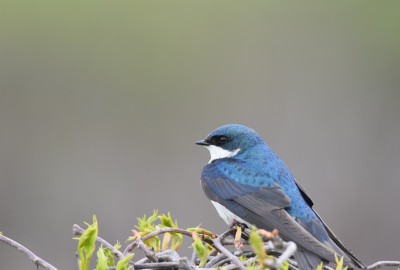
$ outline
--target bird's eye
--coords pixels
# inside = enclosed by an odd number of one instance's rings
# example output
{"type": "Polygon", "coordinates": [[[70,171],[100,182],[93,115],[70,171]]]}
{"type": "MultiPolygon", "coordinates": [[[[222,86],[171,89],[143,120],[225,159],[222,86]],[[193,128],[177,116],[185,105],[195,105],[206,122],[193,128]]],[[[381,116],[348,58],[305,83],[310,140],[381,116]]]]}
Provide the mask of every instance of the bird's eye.
{"type": "Polygon", "coordinates": [[[228,137],[224,136],[219,136],[215,138],[215,145],[220,146],[218,145],[222,145],[228,142],[229,141],[228,137]]]}
{"type": "Polygon", "coordinates": [[[224,136],[219,136],[221,137],[218,137],[217,141],[219,145],[226,144],[224,143],[228,142],[228,137],[224,136]]]}
{"type": "Polygon", "coordinates": [[[230,139],[226,136],[222,135],[214,135],[216,136],[212,136],[210,139],[206,139],[209,143],[209,144],[217,146],[220,146],[228,142],[229,140],[230,139]]]}

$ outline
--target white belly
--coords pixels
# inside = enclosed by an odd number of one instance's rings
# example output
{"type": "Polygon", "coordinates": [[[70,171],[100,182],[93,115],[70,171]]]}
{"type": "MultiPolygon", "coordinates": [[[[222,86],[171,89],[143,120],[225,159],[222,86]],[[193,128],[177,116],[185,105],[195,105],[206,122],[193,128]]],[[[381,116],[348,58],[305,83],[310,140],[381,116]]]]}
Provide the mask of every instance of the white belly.
{"type": "Polygon", "coordinates": [[[233,219],[234,220],[238,222],[246,224],[249,228],[253,227],[247,222],[233,213],[225,207],[222,205],[214,201],[211,201],[216,209],[220,217],[229,225],[230,225],[233,223],[233,219]]]}

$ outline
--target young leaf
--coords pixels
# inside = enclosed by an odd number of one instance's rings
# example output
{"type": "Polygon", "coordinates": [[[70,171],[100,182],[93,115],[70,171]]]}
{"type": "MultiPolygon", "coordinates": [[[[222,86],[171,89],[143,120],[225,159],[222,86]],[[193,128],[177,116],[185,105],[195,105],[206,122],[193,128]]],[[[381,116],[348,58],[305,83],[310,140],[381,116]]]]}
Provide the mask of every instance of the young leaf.
{"type": "Polygon", "coordinates": [[[265,259],[267,255],[264,247],[264,243],[261,236],[260,236],[255,229],[252,229],[250,234],[249,241],[250,244],[252,249],[257,256],[260,264],[263,265],[265,259]]]}
{"type": "Polygon", "coordinates": [[[335,260],[336,266],[336,270],[347,270],[348,267],[347,266],[343,268],[344,257],[342,256],[339,261],[339,259],[338,258],[336,253],[335,255],[335,260]]]}
{"type": "MultiPolygon", "coordinates": [[[[166,233],[163,240],[163,245],[162,250],[168,249],[169,242],[171,241],[170,249],[174,250],[178,250],[181,245],[183,240],[183,236],[181,234],[177,233],[166,233]]],[[[161,223],[160,227],[179,228],[177,220],[173,221],[171,216],[169,212],[167,216],[163,214],[159,216],[159,219],[161,223]]]]}
{"type": "Polygon", "coordinates": [[[107,265],[109,266],[113,266],[115,265],[115,261],[113,252],[110,249],[106,248],[104,250],[104,255],[106,256],[107,260],[107,265]]]}
{"type": "Polygon", "coordinates": [[[155,227],[153,223],[158,219],[158,210],[154,210],[152,215],[148,218],[147,218],[145,214],[142,218],[138,218],[138,225],[134,226],[141,232],[150,231],[150,232],[155,230],[155,227]]]}
{"type": "Polygon", "coordinates": [[[128,265],[131,259],[132,259],[134,255],[133,253],[128,255],[122,259],[117,263],[116,270],[128,270],[132,269],[132,266],[128,265]]]}
{"type": "Polygon", "coordinates": [[[208,258],[209,254],[211,251],[211,249],[204,245],[202,241],[195,232],[194,234],[193,232],[193,236],[194,242],[193,240],[192,246],[196,252],[200,260],[200,262],[199,267],[203,267],[206,265],[208,258]]]}
{"type": "Polygon", "coordinates": [[[279,270],[289,270],[290,269],[289,264],[286,260],[280,267],[279,270]]]}
{"type": "MultiPolygon", "coordinates": [[[[139,230],[139,234],[141,238],[148,234],[156,230],[156,226],[153,224],[158,218],[159,220],[158,214],[158,210],[154,210],[153,214],[148,218],[145,216],[141,218],[138,218],[138,225],[135,227],[139,230]]],[[[149,247],[152,248],[157,253],[160,249],[160,240],[158,236],[149,239],[143,242],[149,247]]],[[[128,240],[134,240],[136,239],[130,237],[128,240]]]]}
{"type": "Polygon", "coordinates": [[[117,241],[117,242],[114,246],[115,249],[118,250],[121,248],[121,244],[117,241]]]}
{"type": "Polygon", "coordinates": [[[317,270],[323,270],[323,262],[321,262],[316,269],[317,270]]]}
{"type": "Polygon", "coordinates": [[[96,237],[97,239],[98,231],[98,225],[97,220],[95,214],[93,217],[93,224],[84,223],[89,227],[82,233],[82,235],[78,238],[74,238],[78,240],[78,244],[79,264],[79,269],[82,270],[89,270],[89,266],[91,258],[95,249],[96,237]]]}
{"type": "Polygon", "coordinates": [[[162,245],[161,246],[161,250],[164,251],[169,249],[169,245],[171,241],[172,235],[169,233],[165,233],[163,237],[162,245]]]}
{"type": "Polygon", "coordinates": [[[108,270],[108,261],[107,256],[106,256],[104,251],[106,251],[101,247],[100,247],[97,252],[97,261],[96,270],[108,270]]]}
{"type": "Polygon", "coordinates": [[[249,270],[258,270],[261,268],[259,267],[258,267],[256,262],[254,261],[246,265],[246,269],[249,270]]]}

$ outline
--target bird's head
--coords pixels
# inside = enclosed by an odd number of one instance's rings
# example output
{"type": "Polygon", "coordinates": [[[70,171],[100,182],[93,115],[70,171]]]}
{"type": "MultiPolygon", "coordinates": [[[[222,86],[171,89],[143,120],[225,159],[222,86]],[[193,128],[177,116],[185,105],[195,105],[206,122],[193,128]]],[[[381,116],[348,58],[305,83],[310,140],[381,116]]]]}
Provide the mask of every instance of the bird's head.
{"type": "Polygon", "coordinates": [[[217,159],[232,157],[236,155],[245,153],[251,149],[255,146],[263,142],[257,133],[253,130],[245,126],[236,124],[228,124],[230,125],[225,125],[218,128],[211,133],[203,140],[196,142],[197,145],[201,145],[206,147],[210,152],[211,158],[210,162],[217,159]]]}

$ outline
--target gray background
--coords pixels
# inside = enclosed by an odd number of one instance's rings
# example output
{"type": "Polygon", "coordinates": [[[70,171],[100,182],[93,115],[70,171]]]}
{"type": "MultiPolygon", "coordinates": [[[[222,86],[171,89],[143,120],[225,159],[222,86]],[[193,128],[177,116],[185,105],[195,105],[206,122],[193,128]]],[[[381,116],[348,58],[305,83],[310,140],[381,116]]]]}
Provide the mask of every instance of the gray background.
{"type": "MultiPolygon", "coordinates": [[[[61,269],[76,269],[75,253],[76,241],[72,240],[71,224],[89,221],[94,213],[98,217],[101,236],[113,242],[126,240],[138,217],[158,209],[162,212],[170,211],[183,228],[199,224],[218,233],[226,228],[201,190],[199,176],[202,166],[210,159],[207,151],[193,144],[218,126],[228,123],[241,123],[256,129],[284,161],[314,200],[319,213],[352,250],[367,263],[385,259],[399,259],[400,157],[400,6],[398,1],[326,2],[213,2],[209,1],[161,2],[90,2],[16,1],[9,3],[3,1],[0,7],[0,231],[25,245],[61,269]]],[[[27,257],[0,243],[0,269],[35,269],[27,257]]]]}

